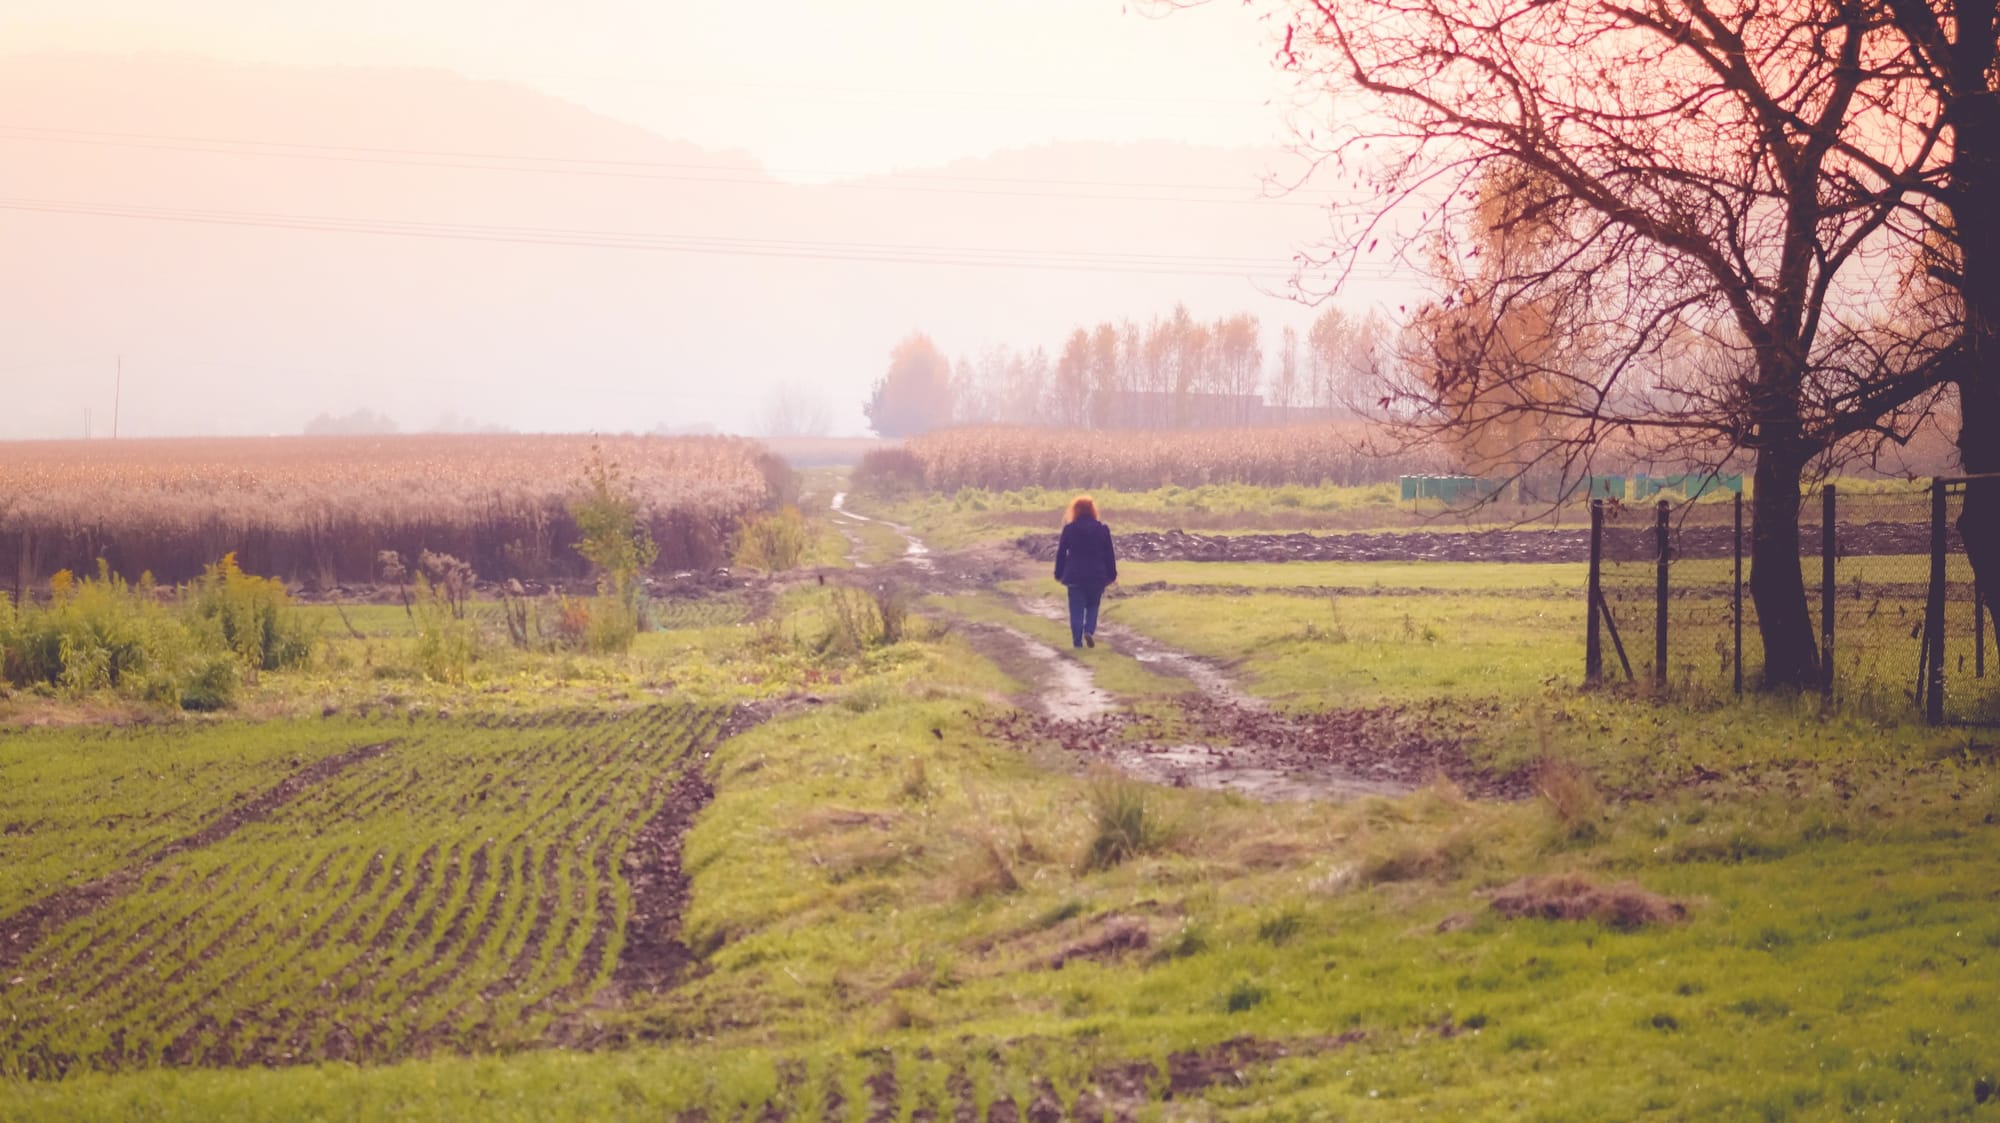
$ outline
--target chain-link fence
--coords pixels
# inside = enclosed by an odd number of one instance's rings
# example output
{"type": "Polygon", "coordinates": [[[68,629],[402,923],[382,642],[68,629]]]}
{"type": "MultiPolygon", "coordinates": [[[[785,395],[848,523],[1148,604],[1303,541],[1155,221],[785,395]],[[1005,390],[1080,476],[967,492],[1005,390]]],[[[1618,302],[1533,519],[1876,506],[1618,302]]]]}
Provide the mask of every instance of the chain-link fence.
{"type": "Polygon", "coordinates": [[[1603,503],[1593,515],[1601,520],[1598,578],[1602,619],[1600,642],[1605,648],[1601,666],[1613,677],[1657,688],[1670,687],[1684,691],[1735,690],[1740,662],[1736,643],[1738,530],[1735,520],[1740,505],[1731,496],[1714,499],[1637,504],[1603,503]]]}
{"type": "MultiPolygon", "coordinates": [[[[1812,633],[1817,642],[1822,689],[1829,697],[1879,713],[1926,711],[1935,721],[1978,722],[2000,719],[2000,669],[1988,677],[1991,614],[1980,611],[1963,545],[1955,529],[1964,481],[1937,481],[1933,488],[1849,491],[1832,484],[1810,495],[1800,514],[1798,561],[1812,633]],[[1926,707],[1933,667],[1943,676],[1938,705],[1926,707]],[[1940,641],[1928,639],[1927,620],[1938,617],[1940,641]],[[1940,599],[1932,598],[1933,571],[1941,571],[1940,599]]],[[[1754,525],[1740,496],[1631,505],[1606,500],[1594,504],[1591,585],[1595,598],[1587,645],[1586,676],[1699,695],[1741,693],[1761,675],[1761,640],[1749,583],[1754,525]]]]}
{"type": "Polygon", "coordinates": [[[1988,672],[2000,639],[1992,634],[1993,611],[1978,589],[1960,530],[1967,490],[1972,485],[2000,486],[2000,478],[1939,480],[1932,496],[1932,542],[1920,656],[1918,661],[1919,699],[1929,721],[1987,725],[2000,724],[2000,667],[1988,672]]]}

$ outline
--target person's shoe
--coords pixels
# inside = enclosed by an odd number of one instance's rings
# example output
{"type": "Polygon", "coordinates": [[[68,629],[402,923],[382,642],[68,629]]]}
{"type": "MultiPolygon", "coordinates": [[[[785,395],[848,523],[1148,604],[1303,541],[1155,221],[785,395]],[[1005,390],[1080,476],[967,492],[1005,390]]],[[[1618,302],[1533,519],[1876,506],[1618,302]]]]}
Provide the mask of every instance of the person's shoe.
{"type": "Polygon", "coordinates": [[[1095,644],[1094,632],[1088,632],[1084,634],[1084,642],[1086,646],[1094,648],[1095,644]]]}

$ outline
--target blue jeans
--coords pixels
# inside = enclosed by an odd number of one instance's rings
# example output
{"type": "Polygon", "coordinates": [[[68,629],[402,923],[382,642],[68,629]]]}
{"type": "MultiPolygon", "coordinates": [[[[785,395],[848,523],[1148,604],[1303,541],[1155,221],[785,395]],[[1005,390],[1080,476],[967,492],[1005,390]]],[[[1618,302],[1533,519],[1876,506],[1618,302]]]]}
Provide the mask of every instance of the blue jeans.
{"type": "Polygon", "coordinates": [[[1073,585],[1068,587],[1069,616],[1074,647],[1083,647],[1083,635],[1096,632],[1100,605],[1105,587],[1073,585]]]}

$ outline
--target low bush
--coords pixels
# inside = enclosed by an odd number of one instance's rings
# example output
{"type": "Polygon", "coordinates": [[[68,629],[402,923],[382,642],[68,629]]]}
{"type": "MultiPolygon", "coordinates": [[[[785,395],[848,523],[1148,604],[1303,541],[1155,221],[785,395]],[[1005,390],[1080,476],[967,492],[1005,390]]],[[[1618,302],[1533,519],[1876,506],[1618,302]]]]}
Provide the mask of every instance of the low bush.
{"type": "Polygon", "coordinates": [[[852,475],[853,485],[857,490],[879,495],[893,495],[923,489],[926,483],[925,463],[913,452],[901,445],[871,450],[863,454],[852,475]]]}
{"type": "Polygon", "coordinates": [[[812,528],[796,506],[788,506],[747,521],[742,527],[733,560],[737,567],[773,572],[792,569],[798,565],[811,547],[813,538],[812,528]]]}
{"type": "Polygon", "coordinates": [[[235,553],[228,553],[182,590],[182,603],[190,619],[199,627],[214,628],[223,647],[239,656],[247,667],[269,671],[304,664],[311,656],[317,635],[304,618],[295,611],[285,586],[277,580],[245,574],[237,564],[235,553]]]}
{"type": "Polygon", "coordinates": [[[149,702],[195,710],[221,710],[234,702],[242,669],[271,669],[303,663],[311,657],[313,638],[278,583],[244,575],[228,556],[183,591],[179,613],[161,599],[149,578],[132,585],[101,564],[96,578],[79,579],[62,570],[52,579],[46,604],[17,606],[0,596],[0,677],[16,686],[54,690],[74,697],[104,691],[149,702]]]}

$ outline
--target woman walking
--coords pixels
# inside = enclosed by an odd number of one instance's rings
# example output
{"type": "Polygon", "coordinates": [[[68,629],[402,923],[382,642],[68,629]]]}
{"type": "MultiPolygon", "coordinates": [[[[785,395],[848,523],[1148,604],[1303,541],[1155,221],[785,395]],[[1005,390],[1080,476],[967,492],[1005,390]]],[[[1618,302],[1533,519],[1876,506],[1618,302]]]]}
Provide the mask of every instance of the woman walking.
{"type": "Polygon", "coordinates": [[[1078,495],[1068,505],[1055,559],[1054,578],[1067,586],[1070,622],[1074,647],[1095,646],[1094,636],[1101,600],[1106,587],[1117,582],[1117,570],[1112,538],[1108,526],[1099,520],[1094,500],[1089,495],[1078,495]]]}

